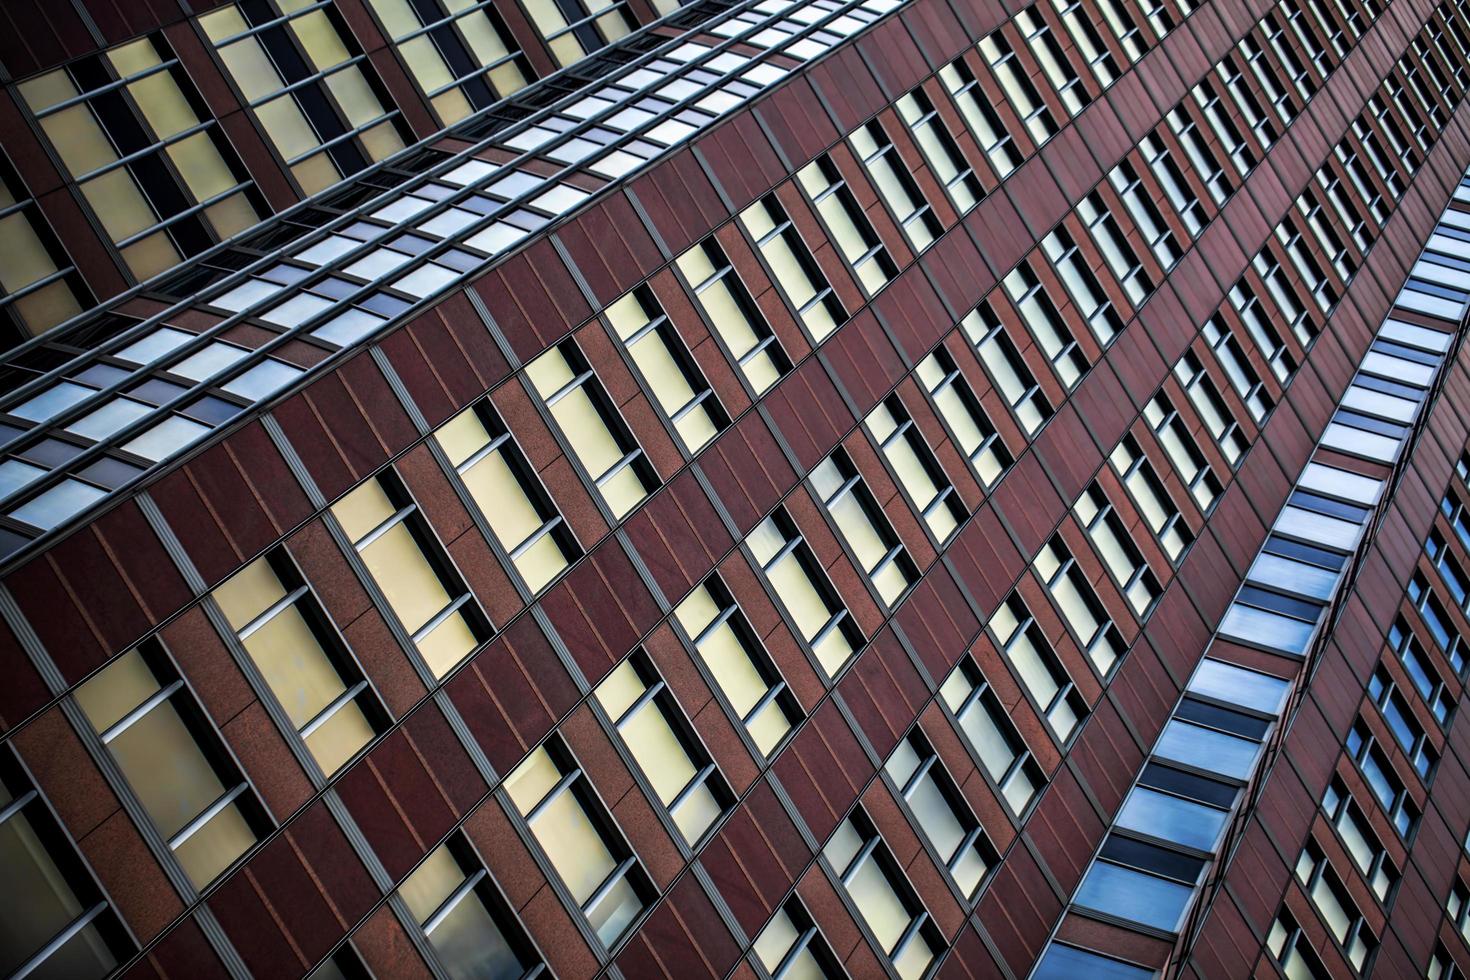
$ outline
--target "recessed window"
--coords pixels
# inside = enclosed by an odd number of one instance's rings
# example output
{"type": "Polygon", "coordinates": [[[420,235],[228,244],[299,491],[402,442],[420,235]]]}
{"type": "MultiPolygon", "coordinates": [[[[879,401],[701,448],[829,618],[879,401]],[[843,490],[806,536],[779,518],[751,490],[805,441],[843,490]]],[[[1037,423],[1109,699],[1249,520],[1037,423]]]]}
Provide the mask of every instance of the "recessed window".
{"type": "Polygon", "coordinates": [[[1330,980],[1331,975],[1312,946],[1312,940],[1304,934],[1284,904],[1267,935],[1266,949],[1277,961],[1286,975],[1293,980],[1330,980]]]}
{"type": "Polygon", "coordinates": [[[1028,436],[1033,435],[1053,415],[1053,409],[998,317],[987,303],[969,314],[960,323],[976,350],[1000,393],[1014,412],[1017,421],[1028,436]]]}
{"type": "Polygon", "coordinates": [[[0,870],[5,876],[4,929],[0,944],[0,972],[9,977],[47,977],[101,980],[135,951],[116,913],[66,836],[47,803],[7,749],[0,752],[0,870]]]}
{"type": "Polygon", "coordinates": [[[387,719],[359,664],[351,656],[309,586],[282,550],[255,560],[213,591],[215,600],[276,699],[326,775],[333,775],[381,730],[387,719]]]}
{"type": "Polygon", "coordinates": [[[1089,709],[1021,598],[1014,594],[997,609],[990,621],[990,628],[1000,643],[1014,672],[1059,741],[1066,743],[1076,731],[1089,709]]]}
{"type": "Polygon", "coordinates": [[[647,655],[640,650],[617,666],[596,688],[594,694],[687,843],[694,847],[729,805],[734,797],[711,757],[695,735],[679,705],[647,655]]]}
{"type": "Polygon", "coordinates": [[[0,261],[0,351],[41,333],[77,314],[91,302],[89,291],[76,273],[70,258],[7,159],[0,155],[0,239],[7,244],[0,261]]]}
{"type": "Polygon", "coordinates": [[[533,593],[541,590],[581,553],[572,533],[530,467],[524,455],[488,402],[482,400],[441,425],[434,435],[504,551],[533,593]]]}
{"type": "Polygon", "coordinates": [[[721,582],[713,576],[698,587],[675,609],[675,618],[712,677],[717,688],[760,753],[768,758],[802,716],[800,706],[739,608],[721,582]]]}
{"type": "Polygon", "coordinates": [[[443,124],[453,123],[525,86],[530,72],[523,55],[493,6],[464,0],[371,0],[370,5],[443,124]]]}
{"type": "Polygon", "coordinates": [[[484,978],[519,978],[541,963],[524,931],[499,894],[479,858],[462,835],[456,833],[432,851],[401,884],[397,892],[426,936],[440,967],[454,980],[480,980],[484,978]]]}
{"type": "Polygon", "coordinates": [[[1007,294],[1020,314],[1024,325],[1050,361],[1064,387],[1070,389],[1075,386],[1090,366],[1086,356],[1078,344],[1062,315],[1029,265],[1023,264],[1007,276],[1003,280],[1007,294]]]}
{"type": "Polygon", "coordinates": [[[886,955],[899,977],[905,980],[917,980],[924,975],[937,954],[945,945],[942,935],[866,813],[860,808],[841,823],[823,850],[823,854],[854,904],[881,952],[886,955]]]}
{"type": "Polygon", "coordinates": [[[891,608],[918,578],[918,570],[864,480],[843,450],[838,449],[811,472],[811,480],[818,499],[827,511],[853,554],[860,569],[865,573],[883,602],[891,608]]]}
{"type": "Polygon", "coordinates": [[[559,737],[555,737],[535,750],[507,777],[504,788],[548,860],[604,945],[613,946],[654,894],[651,881],[593,789],[592,784],[559,737]]]}
{"type": "Polygon", "coordinates": [[[824,154],[798,172],[798,179],[826,226],[828,234],[853,271],[866,293],[871,296],[897,274],[897,266],[877,235],[830,157],[824,154]]]}
{"type": "Polygon", "coordinates": [[[1123,482],[1142,516],[1170,561],[1177,563],[1194,539],[1194,535],[1167,491],[1152,464],[1132,435],[1125,435],[1108,459],[1123,482]]]}
{"type": "Polygon", "coordinates": [[[741,212],[740,218],[791,304],[815,341],[819,342],[827,337],[847,318],[847,314],[796,228],[790,220],[775,194],[769,194],[741,212]]]}
{"type": "Polygon", "coordinates": [[[1369,931],[1365,920],[1346,888],[1316,843],[1310,840],[1298,858],[1294,871],[1295,876],[1329,931],[1342,948],[1349,963],[1357,970],[1363,971],[1372,952],[1377,947],[1377,938],[1369,931]]]}
{"type": "Polygon", "coordinates": [[[984,92],[967,62],[962,56],[939,70],[939,77],[960,111],[971,131],[999,177],[1004,178],[1022,162],[1023,156],[984,92]]]}
{"type": "Polygon", "coordinates": [[[262,2],[232,4],[201,16],[199,22],[240,93],[303,191],[309,195],[324,189],[405,147],[399,114],[357,46],[354,36],[333,5],[262,2]]]}
{"type": "Polygon", "coordinates": [[[873,120],[848,135],[855,154],[861,160],[880,196],[884,200],[915,250],[920,252],[944,231],[942,226],[898,155],[897,151],[880,124],[873,120]]]}
{"type": "Polygon", "coordinates": [[[1391,764],[1386,754],[1361,717],[1349,732],[1346,742],[1347,754],[1356,761],[1369,788],[1402,837],[1408,839],[1418,821],[1420,811],[1409,796],[1407,788],[1391,764]]]}
{"type": "Polygon", "coordinates": [[[936,178],[942,183],[957,211],[966,212],[978,202],[984,193],[978,180],[923,88],[917,88],[897,100],[896,107],[900,117],[909,129],[936,178]]]}
{"type": "Polygon", "coordinates": [[[602,384],[574,341],[568,340],[537,358],[527,368],[526,376],[569,443],[576,458],[615,518],[622,518],[644,500],[658,484],[657,475],[615,407],[602,384]]]}
{"type": "Polygon", "coordinates": [[[865,424],[901,485],[919,511],[930,531],[938,541],[944,542],[968,515],[961,500],[897,394],[875,408],[865,420],[865,424]]]}
{"type": "Polygon", "coordinates": [[[847,975],[835,958],[815,922],[797,897],[793,896],[780,907],[756,938],[752,948],[756,957],[773,980],[836,980],[847,975]]]}
{"type": "Polygon", "coordinates": [[[973,660],[966,655],[940,688],[941,698],[954,717],[981,766],[1000,790],[1001,795],[1016,814],[1022,814],[1047,780],[1004,707],[973,660]]]}
{"type": "Polygon", "coordinates": [[[1335,775],[1321,802],[1322,810],[1337,831],[1345,849],[1380,902],[1386,902],[1399,874],[1365,814],[1353,798],[1346,784],[1335,775]]]}
{"type": "Polygon", "coordinates": [[[994,484],[1013,460],[968,383],[960,373],[948,351],[941,347],[921,361],[915,374],[929,395],[952,440],[970,462],[982,483],[988,487],[994,484]]]}
{"type": "Polygon", "coordinates": [[[625,35],[636,26],[625,0],[527,0],[525,6],[534,26],[541,35],[559,66],[566,67],[625,35]]]}
{"type": "Polygon", "coordinates": [[[1079,497],[1072,510],[1086,532],[1094,548],[1116,580],[1135,613],[1141,617],[1145,617],[1162,593],[1162,587],[1129,534],[1126,526],[1104,493],[1100,484],[1096,480],[1079,497]]]}
{"type": "Polygon", "coordinates": [[[710,323],[753,390],[758,394],[765,392],[791,368],[791,363],[775,334],[750,297],[734,268],[714,240],[710,239],[685,252],[675,262],[695,294],[710,323]]]}
{"type": "Polygon", "coordinates": [[[926,738],[916,729],[898,743],[885,768],[923,834],[963,894],[973,898],[987,873],[999,860],[998,854],[940,759],[926,738]]]}
{"type": "Polygon", "coordinates": [[[435,678],[444,676],[484,640],[489,638],[489,625],[477,602],[464,584],[397,474],[390,469],[358,486],[330,509],[435,678]]]}
{"type": "Polygon", "coordinates": [[[1126,645],[1088,579],[1079,567],[1060,535],[1056,535],[1041,549],[1033,563],[1033,567],[1085,652],[1101,676],[1108,676],[1126,649],[1126,645]]]}
{"type": "Polygon", "coordinates": [[[173,268],[182,258],[204,251],[222,239],[253,226],[268,209],[221,130],[161,36],[146,37],[79,60],[19,84],[19,91],[97,218],[139,281],[173,268]]]}
{"type": "Polygon", "coordinates": [[[246,852],[269,827],[256,795],[225,750],[182,678],[158,645],[130,649],[77,689],[74,697],[157,829],[196,887],[203,889],[246,852]]]}
{"type": "Polygon", "coordinates": [[[837,597],[805,539],[783,509],[779,509],[747,536],[746,543],[772,590],[790,615],[799,636],[809,644],[818,662],[829,677],[836,676],[863,640],[845,605],[837,597]]]}
{"type": "Polygon", "coordinates": [[[605,315],[634,362],[648,390],[670,421],[686,449],[694,454],[716,436],[730,422],[720,402],[651,291],[645,286],[634,290],[607,307],[605,315]]]}

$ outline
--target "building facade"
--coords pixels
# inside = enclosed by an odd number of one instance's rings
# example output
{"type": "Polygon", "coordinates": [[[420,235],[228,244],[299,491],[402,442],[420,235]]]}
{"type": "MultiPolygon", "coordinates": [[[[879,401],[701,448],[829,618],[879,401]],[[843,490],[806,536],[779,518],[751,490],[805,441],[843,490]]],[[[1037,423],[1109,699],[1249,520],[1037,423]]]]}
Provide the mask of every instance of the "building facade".
{"type": "Polygon", "coordinates": [[[1454,0],[200,0],[9,0],[0,9],[0,643],[0,974],[19,977],[618,978],[1413,978],[1470,976],[1470,740],[1459,720],[1470,635],[1470,109],[1470,5],[1454,0]]]}

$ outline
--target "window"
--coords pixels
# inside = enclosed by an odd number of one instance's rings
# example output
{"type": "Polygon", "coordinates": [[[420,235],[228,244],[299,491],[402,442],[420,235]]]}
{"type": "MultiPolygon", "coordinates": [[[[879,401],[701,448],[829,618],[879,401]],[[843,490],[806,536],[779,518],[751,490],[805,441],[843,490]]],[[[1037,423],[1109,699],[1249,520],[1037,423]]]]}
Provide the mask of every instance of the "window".
{"type": "Polygon", "coordinates": [[[898,976],[904,980],[917,980],[924,975],[936,955],[945,945],[943,937],[866,813],[860,807],[842,822],[823,849],[823,854],[855,906],[881,952],[888,957],[898,976]]]}
{"type": "Polygon", "coordinates": [[[1330,980],[1331,976],[1312,947],[1310,939],[1304,934],[1284,904],[1267,936],[1266,948],[1279,964],[1288,980],[1330,980]]]}
{"type": "Polygon", "coordinates": [[[1114,833],[1108,836],[1074,896],[1074,905],[1106,916],[1171,934],[1176,932],[1194,894],[1194,888],[1207,864],[1205,860],[1135,838],[1114,833]]]}
{"type": "Polygon", "coordinates": [[[862,162],[880,196],[887,204],[915,251],[921,251],[943,232],[943,228],[903,163],[891,141],[878,121],[871,121],[848,135],[853,150],[862,162]]]}
{"type": "Polygon", "coordinates": [[[799,704],[723,583],[713,575],[691,593],[675,610],[675,618],[718,690],[761,755],[768,759],[802,715],[799,704]]]}
{"type": "Polygon", "coordinates": [[[865,424],[901,485],[919,511],[936,540],[943,543],[967,516],[964,505],[896,393],[876,407],[865,420],[865,424]]]}
{"type": "Polygon", "coordinates": [[[846,973],[836,960],[815,922],[797,897],[793,896],[778,908],[770,921],[755,939],[752,951],[773,980],[825,980],[845,977],[846,973]]]}
{"type": "Polygon", "coordinates": [[[0,869],[7,880],[3,910],[4,929],[0,941],[0,972],[9,977],[45,977],[100,980],[133,954],[132,944],[116,913],[61,828],[49,806],[9,750],[0,750],[0,869]]]}
{"type": "Polygon", "coordinates": [[[1024,263],[1004,278],[1005,290],[1019,312],[1026,328],[1046,355],[1063,386],[1069,390],[1075,386],[1090,366],[1086,355],[1078,345],[1063,317],[1030,267],[1024,263]]]}
{"type": "Polygon", "coordinates": [[[1167,271],[1182,257],[1182,247],[1177,237],[1167,224],[1132,164],[1125,160],[1108,173],[1110,183],[1127,209],[1137,231],[1141,235],[1162,268],[1167,271]]]}
{"type": "Polygon", "coordinates": [[[443,124],[451,124],[527,85],[530,72],[522,54],[492,5],[482,0],[442,0],[442,4],[433,0],[371,0],[370,5],[443,124]]]}
{"type": "Polygon", "coordinates": [[[1328,602],[1334,594],[1347,559],[1346,555],[1273,534],[1266,540],[1247,574],[1247,579],[1251,582],[1310,600],[1328,602]]]}
{"type": "MultiPolygon", "coordinates": [[[[1099,345],[1107,345],[1123,327],[1123,321],[1066,229],[1059,228],[1042,239],[1042,251],[1055,270],[1071,299],[1074,307],[1087,322],[1099,345]]],[[[1027,266],[1022,265],[1005,280],[1009,293],[1029,319],[1049,319],[1060,326],[1062,318],[1027,266]],[[1040,294],[1029,306],[1022,306],[1021,296],[1033,292],[1040,294]],[[1014,284],[1012,278],[1018,275],[1024,276],[1026,280],[1014,284]]],[[[1070,373],[1075,374],[1085,370],[1088,364],[1080,352],[1070,355],[1076,364],[1070,373]]],[[[1063,337],[1070,337],[1070,330],[1057,326],[1052,329],[1063,337]]],[[[1069,388],[1075,383],[1066,372],[1059,372],[1069,388]]],[[[1049,353],[1054,363],[1058,359],[1049,353]]]]}
{"type": "Polygon", "coordinates": [[[726,426],[729,420],[714,393],[651,291],[645,286],[632,291],[606,308],[605,315],[631,357],[648,390],[671,422],[687,450],[696,453],[726,426]]]}
{"type": "Polygon", "coordinates": [[[712,238],[686,251],[675,263],[691,287],[714,330],[756,394],[764,393],[791,367],[791,363],[774,333],[749,296],[735,271],[716,242],[712,238]]]}
{"type": "Polygon", "coordinates": [[[1086,704],[1021,598],[1014,594],[996,610],[989,623],[1020,683],[1030,695],[1059,741],[1067,742],[1089,710],[1086,704]]]}
{"type": "Polygon", "coordinates": [[[0,266],[0,350],[6,349],[55,326],[91,305],[90,294],[78,275],[68,255],[7,159],[0,154],[0,237],[7,244],[0,266]]]}
{"type": "Polygon", "coordinates": [[[1345,783],[1339,777],[1334,777],[1321,802],[1322,810],[1338,833],[1345,849],[1380,902],[1387,902],[1390,893],[1399,876],[1385,849],[1372,829],[1366,816],[1353,799],[1345,783]]]}
{"type": "Polygon", "coordinates": [[[263,809],[162,648],[155,643],[127,651],[77,689],[75,699],[156,828],[197,889],[203,889],[248,850],[268,828],[263,809]]]}
{"type": "Polygon", "coordinates": [[[866,574],[882,601],[891,608],[918,578],[918,570],[863,479],[851,462],[845,451],[839,448],[813,470],[810,476],[815,494],[833,520],[861,570],[866,574]]]}
{"type": "Polygon", "coordinates": [[[1179,478],[1188,488],[1201,510],[1208,511],[1223,489],[1188,430],[1167,396],[1159,393],[1145,405],[1144,417],[1171,461],[1179,478]]]}
{"type": "Polygon", "coordinates": [[[658,484],[658,477],[576,343],[569,339],[540,356],[528,366],[526,376],[573,450],[574,455],[616,520],[621,518],[641,503],[658,484]]]}
{"type": "Polygon", "coordinates": [[[944,186],[957,211],[963,213],[978,203],[984,192],[976,176],[922,88],[917,88],[897,100],[896,107],[900,117],[909,129],[935,176],[944,186]]]}
{"type": "Polygon", "coordinates": [[[1455,702],[1439,672],[1424,649],[1419,639],[1401,616],[1396,618],[1388,634],[1388,644],[1397,654],[1411,682],[1430,709],[1435,718],[1442,726],[1446,725],[1454,709],[1455,702]]]}
{"type": "Polygon", "coordinates": [[[235,3],[201,16],[198,20],[250,109],[305,193],[313,194],[405,147],[398,114],[372,74],[365,55],[357,52],[353,35],[333,5],[285,4],[294,9],[279,15],[269,2],[235,3]]]}
{"type": "Polygon", "coordinates": [[[594,694],[689,846],[695,846],[734,799],[717,767],[690,727],[678,703],[645,653],[640,649],[611,672],[596,688],[594,694]]]}
{"type": "Polygon", "coordinates": [[[1014,461],[948,351],[941,346],[919,363],[915,375],[929,395],[951,439],[970,462],[983,485],[991,487],[1014,461]]]}
{"type": "Polygon", "coordinates": [[[1057,121],[1025,72],[1018,64],[1014,49],[1002,29],[997,29],[980,41],[979,49],[1001,86],[1007,99],[1036,144],[1044,143],[1058,128],[1057,121]]]}
{"type": "Polygon", "coordinates": [[[1079,977],[1086,977],[1092,980],[1152,980],[1156,975],[1155,971],[1136,966],[1095,953],[1091,951],[1057,942],[1052,942],[1047,946],[1029,980],[1074,980],[1079,977]]]}
{"type": "Polygon", "coordinates": [[[1177,562],[1194,539],[1194,534],[1186,523],[1150,462],[1133,436],[1126,434],[1108,458],[1164,552],[1172,562],[1177,562]]]}
{"type": "Polygon", "coordinates": [[[990,103],[965,59],[962,56],[939,70],[939,77],[963,116],[980,147],[986,154],[998,177],[1004,178],[1022,162],[1023,156],[990,103]]]}
{"type": "Polygon", "coordinates": [[[1338,876],[1314,841],[1309,841],[1299,857],[1293,872],[1329,931],[1342,947],[1350,964],[1361,973],[1364,969],[1368,959],[1377,944],[1377,940],[1368,929],[1361,913],[1338,876]]]}
{"type": "Polygon", "coordinates": [[[1346,742],[1347,754],[1357,762],[1367,784],[1400,835],[1406,839],[1410,836],[1417,822],[1419,814],[1405,787],[1365,723],[1359,718],[1349,733],[1346,742]]]}
{"type": "Polygon", "coordinates": [[[829,677],[835,676],[862,642],[862,637],[850,615],[827,581],[815,556],[784,508],[779,508],[747,537],[746,543],[774,593],[785,607],[795,625],[798,635],[809,644],[818,662],[829,677]]]}
{"type": "Polygon", "coordinates": [[[1199,358],[1193,350],[1185,350],[1175,364],[1173,372],[1226,461],[1232,468],[1238,465],[1249,445],[1249,441],[1199,358]]]}
{"type": "Polygon", "coordinates": [[[1091,99],[1077,72],[1068,61],[1061,45],[1040,12],[1040,5],[1031,5],[1016,15],[1015,22],[1052,87],[1057,93],[1069,114],[1074,116],[1089,104],[1091,99]]]}
{"type": "Polygon", "coordinates": [[[1092,586],[1076,563],[1060,534],[1055,536],[1041,549],[1033,563],[1034,569],[1099,674],[1106,678],[1127,647],[1092,586]]]}
{"type": "MultiPolygon", "coordinates": [[[[1113,54],[1104,43],[1094,20],[1097,12],[1101,12],[1119,33],[1124,33],[1121,20],[1129,15],[1121,12],[1115,4],[1108,7],[1097,4],[1097,11],[1085,8],[1080,0],[1053,0],[1053,5],[1057,10],[1068,34],[1095,77],[1104,86],[1108,86],[1117,78],[1119,69],[1113,54]]],[[[1131,24],[1133,37],[1129,40],[1137,45],[1137,28],[1131,24]]]]}
{"type": "Polygon", "coordinates": [[[1463,976],[1454,959],[1442,943],[1436,942],[1436,948],[1427,965],[1425,975],[1426,980],[1462,980],[1463,976]]]}
{"type": "Polygon", "coordinates": [[[1156,762],[1148,762],[1116,817],[1114,826],[1149,839],[1208,854],[1213,852],[1225,827],[1227,817],[1239,791],[1236,786],[1199,774],[1156,762]]]}
{"type": "Polygon", "coordinates": [[[19,84],[18,91],[39,122],[72,179],[136,278],[142,281],[171,268],[183,258],[206,250],[218,241],[253,226],[268,209],[236,157],[228,141],[161,36],[146,37],[79,60],[19,84]]]}
{"type": "Polygon", "coordinates": [[[566,67],[623,36],[636,26],[624,0],[528,0],[525,6],[535,27],[545,40],[558,65],[566,67]]]}
{"type": "Polygon", "coordinates": [[[897,273],[897,266],[880,240],[830,157],[824,154],[798,172],[798,179],[826,226],[828,234],[852,269],[863,289],[871,297],[897,273]]]}
{"type": "Polygon", "coordinates": [[[942,699],[965,736],[972,751],[1015,814],[1022,814],[1047,779],[998,698],[971,657],[965,656],[945,681],[940,690],[942,699]]]}
{"type": "Polygon", "coordinates": [[[514,440],[487,400],[481,400],[444,423],[433,435],[512,564],[533,593],[541,590],[581,553],[579,546],[514,440]]]}
{"type": "Polygon", "coordinates": [[[1224,706],[1186,697],[1180,702],[1155,743],[1153,751],[1157,758],[1188,766],[1194,769],[1242,781],[1248,778],[1259,755],[1261,744],[1270,726],[1269,721],[1224,706]]]}
{"type": "Polygon", "coordinates": [[[988,305],[983,305],[966,316],[961,322],[964,332],[976,349],[998,390],[1015,413],[1017,421],[1028,436],[1033,435],[1052,415],[1053,409],[997,316],[988,305]]]}
{"type": "Polygon", "coordinates": [[[1198,236],[1209,219],[1208,215],[1168,147],[1160,135],[1162,128],[1156,128],[1155,132],[1144,137],[1140,144],[1140,149],[1154,177],[1158,182],[1171,206],[1184,224],[1189,236],[1198,236]]]}
{"type": "Polygon", "coordinates": [[[268,687],[325,775],[337,772],[386,725],[387,718],[361,668],[346,647],[312,591],[283,549],[279,549],[255,560],[213,591],[213,596],[268,687]]]}
{"type": "Polygon", "coordinates": [[[401,884],[398,893],[427,938],[442,969],[453,980],[521,977],[541,964],[534,948],[500,895],[485,868],[465,838],[457,831],[443,844],[433,850],[401,884]]]}
{"type": "Polygon", "coordinates": [[[489,624],[396,473],[389,469],[345,495],[330,509],[434,676],[442,678],[490,635],[489,624]]]}
{"type": "Polygon", "coordinates": [[[1155,286],[1134,250],[1129,245],[1121,227],[1097,192],[1092,192],[1077,205],[1076,212],[1086,227],[1108,266],[1121,285],[1127,298],[1135,307],[1141,304],[1153,290],[1155,286]]]}
{"type": "Polygon", "coordinates": [[[611,947],[655,894],[650,879],[602,804],[585,773],[558,736],[553,736],[530,754],[504,781],[507,794],[566,888],[603,944],[611,947]]]}
{"type": "Polygon", "coordinates": [[[741,212],[740,219],[790,303],[814,340],[819,343],[847,319],[847,314],[799,233],[773,193],[759,200],[741,212]]]}
{"type": "Polygon", "coordinates": [[[986,874],[997,862],[999,857],[954,781],[925,737],[917,727],[897,745],[884,768],[897,788],[919,828],[963,894],[973,899],[986,874]]]}
{"type": "MultiPolygon", "coordinates": [[[[1233,189],[1223,167],[1216,159],[1212,145],[1214,141],[1208,138],[1185,102],[1166,113],[1165,121],[1184,148],[1185,154],[1208,191],[1214,204],[1219,207],[1227,198],[1233,189]]],[[[1196,98],[1201,98],[1198,87],[1194,91],[1196,98]]]]}
{"type": "Polygon", "coordinates": [[[1409,601],[1419,612],[1422,620],[1435,642],[1448,659],[1457,674],[1461,672],[1465,657],[1463,640],[1452,618],[1422,573],[1416,572],[1411,579],[1406,591],[1409,601]]]}
{"type": "Polygon", "coordinates": [[[1093,546],[1118,583],[1130,605],[1140,617],[1145,615],[1162,593],[1162,587],[1134,543],[1125,526],[1098,483],[1094,481],[1073,506],[1074,514],[1087,532],[1093,546]]]}
{"type": "Polygon", "coordinates": [[[1416,719],[1410,706],[1399,691],[1387,670],[1381,664],[1370,679],[1367,691],[1369,699],[1378,706],[1390,732],[1421,777],[1427,782],[1438,759],[1438,752],[1429,742],[1427,734],[1416,719]]]}

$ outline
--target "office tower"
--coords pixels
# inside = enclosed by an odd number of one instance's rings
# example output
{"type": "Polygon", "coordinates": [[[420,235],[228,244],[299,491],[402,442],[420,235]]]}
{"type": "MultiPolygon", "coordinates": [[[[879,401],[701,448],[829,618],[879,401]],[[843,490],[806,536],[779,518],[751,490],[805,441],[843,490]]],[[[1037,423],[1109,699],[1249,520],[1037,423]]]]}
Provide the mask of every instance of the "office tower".
{"type": "Polygon", "coordinates": [[[0,347],[0,974],[33,977],[1007,978],[1456,978],[1470,973],[1470,730],[1458,722],[1470,632],[1470,370],[1461,342],[1470,293],[1470,9],[1450,0],[858,0],[12,0],[0,6],[0,347]]]}

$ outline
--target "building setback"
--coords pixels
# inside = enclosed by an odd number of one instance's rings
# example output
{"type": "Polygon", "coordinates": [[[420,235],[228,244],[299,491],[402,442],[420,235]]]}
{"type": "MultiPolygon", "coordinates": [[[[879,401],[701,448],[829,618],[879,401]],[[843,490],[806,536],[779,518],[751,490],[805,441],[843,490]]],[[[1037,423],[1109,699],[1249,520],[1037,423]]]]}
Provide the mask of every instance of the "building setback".
{"type": "Polygon", "coordinates": [[[1470,4],[1449,0],[808,0],[8,0],[0,16],[0,976],[42,978],[894,978],[1456,978],[1470,975],[1470,732],[1457,722],[1470,650],[1470,109],[1470,4]]]}

